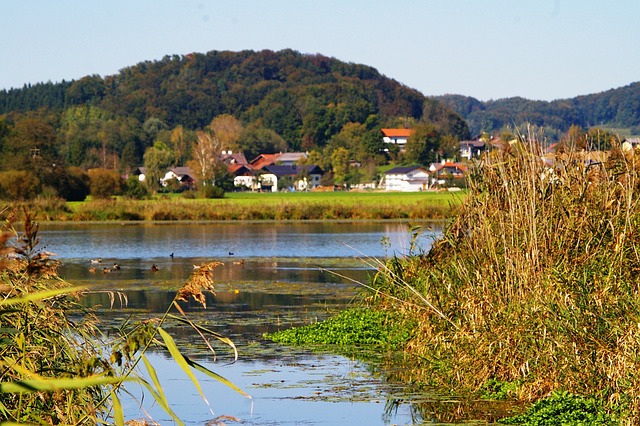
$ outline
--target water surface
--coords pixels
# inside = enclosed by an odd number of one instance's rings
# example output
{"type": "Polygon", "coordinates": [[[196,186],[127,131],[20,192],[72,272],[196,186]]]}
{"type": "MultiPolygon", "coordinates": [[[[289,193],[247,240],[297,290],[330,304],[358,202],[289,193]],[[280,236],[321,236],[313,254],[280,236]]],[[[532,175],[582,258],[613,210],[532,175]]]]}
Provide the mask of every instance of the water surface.
{"type": "MultiPolygon", "coordinates": [[[[204,402],[191,382],[164,353],[156,353],[151,356],[173,410],[188,424],[204,425],[222,415],[229,416],[225,423],[234,424],[233,418],[246,425],[357,425],[421,424],[410,397],[402,386],[386,382],[384,373],[379,367],[338,355],[279,345],[263,339],[263,333],[320,321],[349,305],[360,294],[361,286],[387,256],[428,248],[433,237],[431,230],[423,233],[412,248],[409,224],[395,223],[238,224],[201,223],[195,224],[41,224],[40,241],[64,263],[60,273],[71,283],[90,285],[93,290],[83,301],[89,306],[103,306],[98,312],[106,328],[117,326],[126,320],[143,320],[161,315],[172,302],[176,290],[192,273],[194,265],[214,261],[224,262],[214,272],[215,294],[207,294],[206,309],[193,302],[181,304],[191,320],[232,338],[238,349],[240,359],[233,364],[232,352],[221,345],[216,345],[216,355],[211,354],[189,327],[175,325],[168,328],[180,346],[200,362],[233,382],[253,397],[247,399],[208,377],[197,373],[210,407],[204,402]],[[111,272],[102,273],[102,268],[112,268],[111,272]],[[153,263],[159,267],[157,271],[150,270],[153,263]],[[101,259],[101,263],[91,263],[91,259],[101,259]],[[113,271],[114,262],[121,267],[113,271]]],[[[141,405],[131,398],[124,404],[128,418],[142,418],[149,414],[161,424],[171,423],[170,417],[150,401],[148,394],[141,405]]],[[[134,387],[129,389],[135,398],[144,394],[134,387]]]]}

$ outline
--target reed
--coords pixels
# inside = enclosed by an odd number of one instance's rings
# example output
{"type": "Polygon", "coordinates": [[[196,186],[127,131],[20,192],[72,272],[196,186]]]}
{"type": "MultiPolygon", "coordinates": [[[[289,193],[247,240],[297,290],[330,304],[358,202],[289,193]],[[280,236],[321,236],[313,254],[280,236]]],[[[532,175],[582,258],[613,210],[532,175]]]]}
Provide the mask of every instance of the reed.
{"type": "Polygon", "coordinates": [[[458,214],[447,226],[443,236],[429,252],[403,259],[390,259],[373,281],[374,292],[370,299],[384,308],[409,312],[419,321],[418,333],[405,349],[416,361],[416,368],[404,371],[404,379],[476,394],[490,381],[519,383],[512,396],[522,401],[534,401],[561,390],[580,395],[594,395],[606,402],[608,409],[624,407],[625,419],[640,418],[640,301],[638,272],[640,268],[640,210],[638,205],[640,192],[640,153],[617,143],[601,162],[591,162],[584,153],[564,152],[558,154],[552,167],[542,161],[535,134],[529,134],[484,158],[474,170],[469,180],[469,193],[458,214]]]}
{"type": "Polygon", "coordinates": [[[274,220],[359,220],[368,219],[372,220],[405,219],[443,219],[451,214],[451,206],[432,205],[416,201],[412,203],[359,204],[342,200],[283,200],[275,203],[267,197],[254,199],[250,202],[239,202],[235,200],[168,199],[162,200],[129,200],[125,199],[97,200],[76,205],[72,210],[55,215],[42,213],[37,216],[43,220],[92,221],[117,221],[130,220],[153,221],[205,221],[209,220],[222,221],[274,220]]]}

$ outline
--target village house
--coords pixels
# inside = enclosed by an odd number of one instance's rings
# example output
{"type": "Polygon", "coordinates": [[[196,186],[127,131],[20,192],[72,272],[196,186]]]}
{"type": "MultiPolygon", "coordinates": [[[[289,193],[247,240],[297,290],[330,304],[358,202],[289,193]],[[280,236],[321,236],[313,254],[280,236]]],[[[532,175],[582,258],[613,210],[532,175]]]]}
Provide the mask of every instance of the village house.
{"type": "Polygon", "coordinates": [[[275,164],[277,160],[281,155],[279,152],[275,154],[260,154],[253,159],[249,163],[249,167],[254,170],[260,170],[265,166],[275,164]]]}
{"type": "Polygon", "coordinates": [[[228,171],[234,178],[234,187],[238,189],[256,191],[260,189],[258,180],[256,179],[256,175],[254,171],[247,165],[239,164],[232,164],[227,166],[228,171]]]}
{"type": "Polygon", "coordinates": [[[485,141],[480,139],[470,140],[460,141],[459,146],[460,157],[470,160],[479,157],[487,149],[487,145],[485,141]]]}
{"type": "Polygon", "coordinates": [[[305,191],[310,190],[319,186],[323,172],[317,165],[304,165],[300,166],[292,165],[268,165],[262,168],[263,173],[258,177],[260,187],[262,191],[267,191],[276,192],[289,188],[283,188],[282,180],[285,180],[292,185],[289,189],[297,191],[305,191]]]}
{"type": "Polygon", "coordinates": [[[412,129],[396,128],[382,128],[383,140],[386,144],[393,144],[399,146],[400,150],[404,150],[406,144],[412,132],[412,129]]]}
{"type": "Polygon", "coordinates": [[[413,192],[427,190],[430,186],[431,177],[428,170],[419,166],[410,166],[406,167],[396,167],[384,173],[385,190],[390,191],[413,192]]]}
{"type": "Polygon", "coordinates": [[[174,167],[165,173],[165,176],[160,179],[162,186],[167,186],[169,181],[172,179],[176,179],[179,182],[182,189],[192,189],[195,185],[195,180],[194,175],[190,168],[181,166],[179,167],[174,167]]]}
{"type": "Polygon", "coordinates": [[[429,170],[435,178],[441,178],[445,176],[456,177],[461,177],[465,174],[467,170],[467,166],[462,163],[447,161],[443,161],[438,163],[433,163],[430,165],[429,170]]]}

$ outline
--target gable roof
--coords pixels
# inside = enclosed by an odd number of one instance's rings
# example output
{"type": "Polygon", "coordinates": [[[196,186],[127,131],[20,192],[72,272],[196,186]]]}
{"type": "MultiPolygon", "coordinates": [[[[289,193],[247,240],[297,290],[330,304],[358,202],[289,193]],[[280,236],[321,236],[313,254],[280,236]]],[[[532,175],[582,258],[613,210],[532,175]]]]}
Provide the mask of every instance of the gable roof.
{"type": "Polygon", "coordinates": [[[260,169],[267,165],[274,164],[281,155],[280,152],[276,154],[260,154],[250,162],[251,167],[256,170],[260,169]]]}
{"type": "Polygon", "coordinates": [[[284,153],[277,158],[277,163],[291,162],[295,163],[299,161],[300,159],[309,157],[308,156],[308,154],[304,152],[291,152],[287,153],[284,153]]]}
{"type": "Polygon", "coordinates": [[[298,175],[301,171],[306,170],[307,173],[312,174],[321,174],[323,173],[319,166],[315,165],[304,165],[300,166],[292,165],[268,165],[262,168],[265,171],[280,177],[283,176],[294,176],[298,175]]]}
{"type": "Polygon", "coordinates": [[[411,135],[412,131],[412,129],[397,128],[382,128],[381,130],[384,136],[392,138],[395,137],[403,137],[407,138],[411,135]]]}
{"type": "Polygon", "coordinates": [[[222,161],[223,161],[228,164],[240,164],[244,165],[248,164],[248,162],[245,157],[244,153],[239,152],[237,153],[231,153],[231,150],[227,153],[223,151],[223,153],[221,157],[222,161]]]}
{"type": "Polygon", "coordinates": [[[418,166],[403,166],[399,167],[396,167],[385,172],[384,174],[406,174],[411,172],[417,169],[419,169],[425,172],[425,173],[429,173],[428,172],[424,167],[418,166]]]}
{"type": "Polygon", "coordinates": [[[232,175],[237,176],[246,176],[253,175],[253,170],[246,165],[242,164],[237,164],[233,163],[235,164],[228,164],[227,169],[232,175]]]}

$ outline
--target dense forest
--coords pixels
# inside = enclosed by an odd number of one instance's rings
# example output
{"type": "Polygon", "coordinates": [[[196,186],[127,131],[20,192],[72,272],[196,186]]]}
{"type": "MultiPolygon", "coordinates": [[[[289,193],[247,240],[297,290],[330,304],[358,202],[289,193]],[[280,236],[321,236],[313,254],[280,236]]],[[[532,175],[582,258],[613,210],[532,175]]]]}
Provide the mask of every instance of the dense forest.
{"type": "Polygon", "coordinates": [[[594,94],[552,101],[534,101],[516,97],[483,102],[471,97],[456,95],[447,95],[433,98],[441,101],[461,115],[466,121],[473,135],[485,132],[492,134],[507,128],[512,128],[528,123],[545,128],[549,137],[558,139],[573,126],[578,126],[584,129],[595,127],[614,129],[624,128],[634,135],[640,135],[640,81],[623,87],[594,94]]]}
{"type": "MultiPolygon", "coordinates": [[[[457,150],[457,141],[470,137],[465,120],[440,101],[426,98],[423,94],[381,74],[372,67],[344,62],[317,54],[309,55],[290,50],[266,51],[223,51],[166,56],[160,60],[142,62],[109,76],[87,76],[76,81],[48,82],[0,92],[0,172],[42,169],[34,160],[57,170],[48,172],[51,178],[72,167],[75,174],[97,168],[118,171],[122,176],[147,163],[150,157],[172,165],[184,165],[193,160],[193,147],[203,138],[201,132],[215,134],[218,148],[226,151],[243,152],[248,160],[261,153],[293,151],[308,151],[324,170],[332,171],[335,161],[357,162],[365,166],[363,172],[335,177],[340,182],[368,178],[374,168],[389,161],[410,163],[436,159],[440,155],[457,150]],[[408,127],[421,129],[419,134],[428,136],[429,143],[422,141],[404,153],[385,149],[380,130],[384,127],[408,127]]],[[[37,178],[50,181],[43,171],[37,178]]]]}

